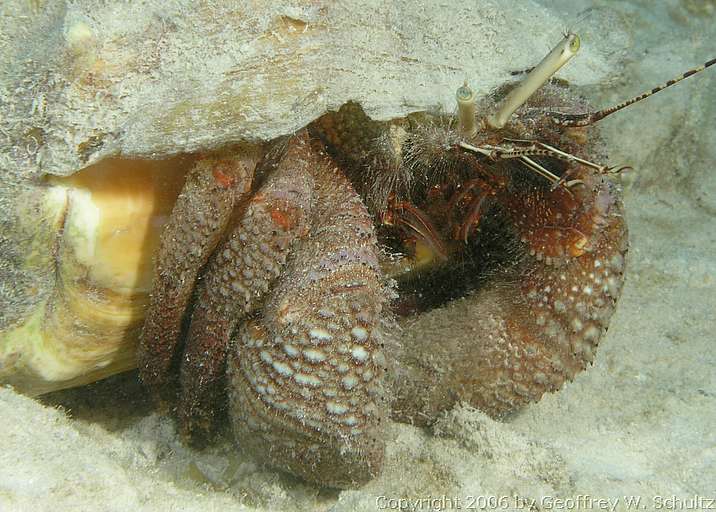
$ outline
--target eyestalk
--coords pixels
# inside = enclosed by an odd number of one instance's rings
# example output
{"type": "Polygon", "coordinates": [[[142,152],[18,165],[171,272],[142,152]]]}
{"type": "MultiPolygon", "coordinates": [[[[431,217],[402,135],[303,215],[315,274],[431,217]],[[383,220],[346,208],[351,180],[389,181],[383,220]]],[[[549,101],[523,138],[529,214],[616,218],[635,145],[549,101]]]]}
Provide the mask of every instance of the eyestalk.
{"type": "Polygon", "coordinates": [[[546,82],[565,64],[576,54],[580,46],[580,38],[575,34],[569,33],[527,76],[517,87],[510,92],[502,102],[495,113],[487,117],[487,124],[494,129],[502,129],[512,114],[530,98],[532,94],[546,82]]]}
{"type": "Polygon", "coordinates": [[[476,97],[474,91],[468,85],[466,81],[456,92],[456,97],[458,108],[458,114],[460,125],[460,130],[463,135],[469,139],[475,136],[477,132],[476,109],[476,97]]]}

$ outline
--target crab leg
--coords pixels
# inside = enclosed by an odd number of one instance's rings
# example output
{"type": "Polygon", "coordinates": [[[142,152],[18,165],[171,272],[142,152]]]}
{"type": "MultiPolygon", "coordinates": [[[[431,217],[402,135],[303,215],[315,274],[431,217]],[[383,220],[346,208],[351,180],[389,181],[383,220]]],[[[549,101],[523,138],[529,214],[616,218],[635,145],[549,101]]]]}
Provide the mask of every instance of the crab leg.
{"type": "Polygon", "coordinates": [[[460,191],[454,193],[448,204],[448,210],[453,211],[456,206],[475,188],[479,188],[480,192],[477,196],[471,199],[467,208],[467,214],[462,223],[458,226],[455,234],[455,238],[466,243],[472,227],[478,225],[482,214],[484,202],[487,197],[494,194],[492,187],[479,178],[475,178],[464,184],[460,191]]]}
{"type": "Polygon", "coordinates": [[[529,158],[529,156],[552,156],[548,150],[535,148],[518,150],[504,149],[498,146],[486,145],[479,147],[462,142],[457,146],[469,151],[487,156],[494,161],[502,159],[518,158],[529,168],[552,183],[559,182],[559,177],[546,169],[529,158]]]}
{"type": "Polygon", "coordinates": [[[538,141],[534,141],[526,139],[503,139],[513,142],[532,144],[531,146],[525,149],[537,151],[533,155],[538,155],[551,156],[555,158],[571,162],[576,162],[592,168],[602,173],[614,173],[616,174],[626,169],[631,168],[630,166],[613,166],[611,167],[594,163],[558,149],[545,143],[538,141]],[[538,153],[539,149],[537,145],[547,150],[547,153],[538,153]]]}
{"type": "Polygon", "coordinates": [[[389,216],[386,214],[383,221],[385,225],[395,224],[408,229],[415,234],[443,261],[447,260],[448,256],[448,251],[440,236],[427,215],[418,208],[410,203],[404,201],[402,202],[395,202],[391,207],[392,211],[389,216]]]}
{"type": "Polygon", "coordinates": [[[371,216],[347,180],[326,157],[316,154],[315,180],[316,206],[313,212],[310,234],[297,245],[280,279],[259,315],[239,328],[239,338],[231,350],[228,367],[231,420],[238,443],[260,460],[318,483],[334,487],[355,487],[364,484],[380,472],[384,456],[384,442],[380,428],[387,414],[387,403],[382,383],[387,363],[381,349],[384,340],[381,327],[382,312],[387,302],[378,261],[378,249],[371,216]]]}
{"type": "Polygon", "coordinates": [[[467,243],[470,232],[474,226],[478,225],[483,212],[483,206],[486,198],[490,195],[488,191],[484,191],[472,200],[468,208],[468,215],[460,227],[459,233],[459,237],[463,242],[467,243]]]}
{"type": "Polygon", "coordinates": [[[207,267],[199,287],[182,360],[180,379],[182,390],[178,411],[180,422],[185,434],[195,441],[199,441],[212,429],[215,403],[219,402],[224,392],[225,361],[231,334],[238,322],[261,307],[263,300],[282,270],[295,242],[308,233],[311,211],[314,206],[312,168],[316,164],[311,159],[304,140],[293,139],[278,167],[248,204],[239,224],[217,249],[207,267]]]}
{"type": "Polygon", "coordinates": [[[510,151],[504,151],[494,146],[478,147],[462,142],[457,147],[473,152],[487,156],[493,160],[512,158],[518,158],[530,169],[546,179],[551,183],[557,183],[560,178],[550,171],[546,169],[528,157],[529,152],[521,151],[516,152],[510,151]]]}
{"type": "Polygon", "coordinates": [[[526,156],[521,156],[520,161],[526,165],[529,169],[535,172],[549,181],[554,185],[559,182],[559,177],[536,162],[530,158],[526,156]]]}
{"type": "Polygon", "coordinates": [[[169,379],[176,347],[181,333],[182,322],[199,269],[205,264],[221,237],[236,202],[250,189],[253,169],[248,169],[239,158],[206,158],[198,161],[190,173],[161,237],[152,289],[151,300],[141,336],[137,355],[141,380],[158,399],[169,379]],[[196,211],[204,212],[197,222],[196,211]]]}
{"type": "MultiPolygon", "coordinates": [[[[487,156],[494,161],[505,159],[518,159],[528,168],[544,178],[552,184],[552,191],[563,184],[568,188],[583,181],[566,181],[570,174],[565,173],[561,178],[530,158],[530,156],[545,156],[567,161],[580,163],[604,173],[610,172],[616,173],[631,167],[627,166],[613,167],[602,166],[585,160],[542,143],[535,142],[532,147],[517,150],[505,148],[499,146],[487,145],[479,147],[462,142],[457,147],[473,152],[487,156]],[[541,148],[536,146],[544,146],[541,148]]],[[[517,142],[533,142],[519,139],[505,139],[517,142]]]]}

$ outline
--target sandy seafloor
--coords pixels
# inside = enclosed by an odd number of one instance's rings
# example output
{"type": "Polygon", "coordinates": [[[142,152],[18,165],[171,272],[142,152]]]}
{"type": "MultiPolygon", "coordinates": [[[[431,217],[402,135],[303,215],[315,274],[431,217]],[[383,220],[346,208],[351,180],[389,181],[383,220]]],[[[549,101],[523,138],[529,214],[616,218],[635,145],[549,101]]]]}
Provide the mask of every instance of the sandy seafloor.
{"type": "MultiPolygon", "coordinates": [[[[602,342],[594,365],[561,390],[502,423],[469,408],[456,408],[429,431],[392,423],[384,475],[358,491],[321,490],[260,467],[236,452],[228,433],[216,445],[201,453],[188,449],[179,441],[173,419],[153,411],[132,373],[84,388],[56,393],[36,401],[0,388],[0,510],[93,510],[104,511],[177,510],[381,510],[502,509],[519,508],[537,510],[596,509],[602,504],[629,511],[625,496],[641,499],[640,509],[705,510],[716,495],[716,132],[716,69],[707,72],[603,122],[610,163],[629,163],[637,169],[624,183],[631,242],[625,291],[607,336],[602,342]]],[[[716,55],[716,3],[712,0],[687,0],[663,2],[596,3],[595,18],[612,9],[633,37],[629,48],[614,48],[615,67],[613,80],[581,91],[599,104],[607,104],[648,88],[716,55]]],[[[564,12],[565,28],[591,2],[541,2],[564,12]]],[[[589,15],[573,28],[609,47],[609,30],[591,31],[589,15]]]]}

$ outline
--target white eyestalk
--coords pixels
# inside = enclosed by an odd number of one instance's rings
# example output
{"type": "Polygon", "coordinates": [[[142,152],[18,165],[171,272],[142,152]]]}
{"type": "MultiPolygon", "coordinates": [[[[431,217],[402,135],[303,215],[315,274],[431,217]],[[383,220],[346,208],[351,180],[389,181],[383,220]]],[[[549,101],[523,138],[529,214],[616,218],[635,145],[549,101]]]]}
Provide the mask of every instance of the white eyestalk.
{"type": "Polygon", "coordinates": [[[575,34],[569,33],[527,76],[522,82],[507,95],[495,113],[487,117],[487,124],[494,129],[502,129],[512,114],[528,100],[530,96],[546,82],[565,64],[576,54],[580,46],[580,38],[575,34]]]}
{"type": "Polygon", "coordinates": [[[476,97],[472,89],[468,85],[466,81],[456,92],[456,98],[458,106],[458,114],[460,125],[460,131],[466,138],[471,139],[477,134],[476,108],[476,97]]]}

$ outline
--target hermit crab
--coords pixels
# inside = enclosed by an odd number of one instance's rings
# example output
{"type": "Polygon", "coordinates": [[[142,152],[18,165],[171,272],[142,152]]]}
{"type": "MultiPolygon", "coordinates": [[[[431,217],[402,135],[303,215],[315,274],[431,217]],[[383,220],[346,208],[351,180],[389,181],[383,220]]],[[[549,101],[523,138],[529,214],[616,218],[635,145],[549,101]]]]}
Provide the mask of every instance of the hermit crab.
{"type": "Polygon", "coordinates": [[[177,414],[186,434],[193,437],[209,434],[228,388],[228,408],[238,443],[268,463],[323,485],[354,488],[379,473],[384,455],[381,423],[387,416],[423,424],[461,399],[499,417],[556,389],[592,362],[621,292],[628,243],[619,188],[613,176],[624,169],[601,166],[598,136],[585,130],[595,122],[716,62],[712,61],[638,97],[608,109],[594,112],[549,80],[579,49],[579,38],[570,32],[521,82],[505,86],[477,104],[467,84],[457,90],[457,116],[429,113],[387,123],[372,123],[356,105],[348,105],[266,149],[201,159],[191,172],[164,231],[158,252],[152,298],[139,346],[140,377],[157,397],[170,400],[176,372],[180,375],[177,414]],[[445,297],[423,300],[437,276],[471,297],[468,311],[475,330],[468,344],[424,330],[396,342],[391,329],[397,315],[423,314],[448,301],[445,297]]]}
{"type": "MultiPolygon", "coordinates": [[[[458,113],[422,112],[386,122],[372,121],[357,103],[348,103],[286,137],[266,143],[232,145],[213,152],[180,156],[128,174],[125,162],[110,160],[67,179],[77,187],[70,202],[62,190],[52,189],[53,206],[26,232],[63,232],[64,237],[27,236],[32,240],[53,240],[46,246],[31,242],[29,254],[56,284],[46,305],[0,338],[0,381],[37,393],[47,391],[29,378],[75,386],[136,365],[134,355],[89,340],[116,338],[128,346],[141,336],[138,358],[141,379],[159,402],[175,408],[184,433],[192,439],[207,437],[227,409],[239,444],[262,461],[323,486],[357,487],[379,474],[384,456],[383,421],[388,417],[423,425],[461,400],[500,418],[556,389],[589,364],[613,312],[623,279],[627,238],[615,169],[600,164],[604,157],[593,122],[715,63],[711,61],[656,89],[613,108],[595,112],[551,76],[579,47],[579,39],[571,33],[520,83],[504,85],[480,101],[467,85],[457,89],[458,113]],[[97,229],[111,243],[96,247],[89,231],[98,226],[103,203],[120,203],[120,217],[97,229]],[[151,219],[146,242],[129,236],[135,218],[151,219]],[[161,173],[168,167],[189,170],[181,191],[161,173]],[[149,276],[154,285],[148,310],[136,288],[149,276]],[[118,182],[132,193],[101,193],[106,182],[118,182]],[[143,200],[151,195],[166,196],[168,207],[143,200]],[[63,265],[44,265],[44,253],[63,265]],[[90,370],[77,375],[77,360],[90,370]],[[92,264],[98,259],[109,263],[100,269],[92,264]],[[81,191],[94,188],[92,201],[81,191]],[[121,259],[137,265],[115,266],[121,259]],[[22,351],[29,344],[46,346],[22,351]],[[469,332],[454,329],[469,324],[469,332]]],[[[74,83],[86,99],[110,97],[94,94],[113,67],[101,59],[95,34],[80,22],[69,32],[74,65],[84,73],[74,83]]],[[[110,133],[89,137],[76,146],[84,163],[109,145],[110,133]]],[[[282,16],[292,35],[310,33],[310,24],[282,16]]],[[[136,67],[152,69],[162,57],[149,53],[136,67]]],[[[179,104],[171,121],[179,125],[192,109],[179,104]]],[[[41,97],[31,107],[39,115],[49,107],[41,97]]],[[[29,134],[40,145],[44,134],[37,129],[29,134]]],[[[168,23],[161,27],[168,34],[177,28],[168,23]]]]}

